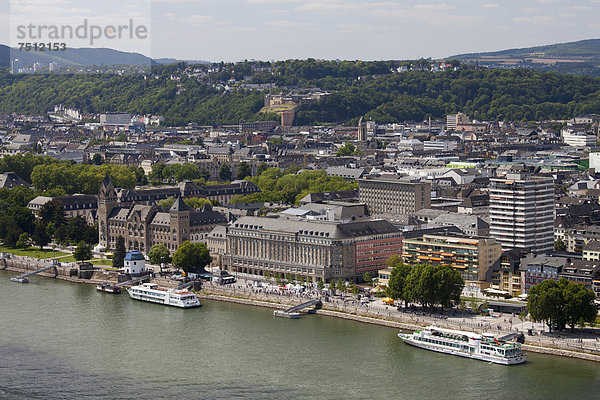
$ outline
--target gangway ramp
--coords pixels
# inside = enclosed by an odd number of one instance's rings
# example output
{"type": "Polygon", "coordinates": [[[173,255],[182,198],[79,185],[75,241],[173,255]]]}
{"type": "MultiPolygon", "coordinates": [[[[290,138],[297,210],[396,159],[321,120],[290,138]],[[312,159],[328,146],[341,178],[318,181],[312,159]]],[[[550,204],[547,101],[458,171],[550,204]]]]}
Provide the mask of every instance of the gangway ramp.
{"type": "Polygon", "coordinates": [[[143,276],[138,277],[131,279],[131,280],[115,284],[114,287],[117,288],[121,287],[126,286],[132,285],[136,283],[142,282],[142,281],[151,279],[151,275],[145,275],[143,276]]]}
{"type": "Polygon", "coordinates": [[[307,312],[309,313],[314,313],[318,309],[322,307],[322,303],[321,300],[311,300],[296,306],[294,306],[284,310],[275,310],[274,313],[275,316],[287,318],[296,319],[300,318],[300,311],[307,308],[314,307],[307,312]]]}
{"type": "Polygon", "coordinates": [[[56,267],[56,265],[50,265],[52,266],[47,266],[36,270],[31,272],[25,273],[15,278],[20,279],[21,279],[38,274],[45,271],[52,269],[56,267]]]}
{"type": "Polygon", "coordinates": [[[311,300],[296,306],[291,307],[282,311],[289,313],[298,312],[306,308],[315,306],[313,307],[316,309],[321,308],[322,304],[321,300],[311,300]]]}

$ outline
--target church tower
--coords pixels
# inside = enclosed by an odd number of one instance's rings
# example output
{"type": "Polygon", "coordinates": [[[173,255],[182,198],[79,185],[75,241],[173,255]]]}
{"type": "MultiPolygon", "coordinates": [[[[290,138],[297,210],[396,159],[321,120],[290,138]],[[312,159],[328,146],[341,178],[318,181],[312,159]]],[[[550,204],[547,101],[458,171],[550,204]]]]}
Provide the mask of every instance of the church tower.
{"type": "Polygon", "coordinates": [[[367,140],[367,132],[366,123],[363,121],[363,117],[361,116],[358,123],[357,140],[357,141],[362,142],[366,142],[367,140]]]}
{"type": "Polygon", "coordinates": [[[117,194],[114,185],[107,174],[101,184],[98,202],[98,209],[97,213],[99,226],[99,245],[104,248],[109,249],[110,241],[108,230],[108,220],[112,212],[117,206],[117,194]]]}

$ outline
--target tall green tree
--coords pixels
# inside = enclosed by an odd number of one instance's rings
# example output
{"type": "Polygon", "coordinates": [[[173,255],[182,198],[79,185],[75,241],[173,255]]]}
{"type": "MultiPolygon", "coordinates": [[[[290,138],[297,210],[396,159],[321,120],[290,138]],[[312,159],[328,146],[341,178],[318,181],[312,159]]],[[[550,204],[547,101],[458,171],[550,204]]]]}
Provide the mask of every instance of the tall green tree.
{"type": "Polygon", "coordinates": [[[386,262],[387,267],[392,269],[390,275],[390,279],[386,291],[387,296],[394,299],[399,299],[404,301],[406,306],[411,299],[411,294],[407,287],[407,277],[411,270],[410,266],[402,262],[402,259],[397,255],[392,255],[386,262]]]}
{"type": "Polygon", "coordinates": [[[572,332],[576,326],[586,322],[594,322],[598,311],[595,302],[596,297],[594,292],[583,285],[571,282],[570,282],[563,288],[563,294],[565,303],[564,310],[566,322],[571,328],[572,332]]]}
{"type": "Polygon", "coordinates": [[[167,247],[163,244],[154,244],[148,253],[148,257],[151,264],[157,265],[164,264],[171,262],[171,257],[170,252],[167,247]]]}
{"type": "Polygon", "coordinates": [[[92,251],[91,246],[87,243],[83,241],[80,241],[77,246],[75,250],[73,255],[74,257],[77,261],[84,261],[88,260],[92,258],[92,251]]]}
{"type": "Polygon", "coordinates": [[[563,277],[560,282],[552,280],[546,280],[532,287],[528,292],[528,309],[533,321],[546,323],[550,331],[554,328],[560,330],[564,329],[567,319],[564,311],[565,303],[563,290],[568,283],[563,277]]]}
{"type": "Polygon", "coordinates": [[[206,266],[211,262],[210,252],[204,243],[194,243],[186,241],[179,245],[173,256],[172,262],[174,266],[181,269],[186,272],[203,271],[206,266]]]}
{"type": "Polygon", "coordinates": [[[125,241],[124,237],[119,235],[116,240],[115,246],[115,250],[113,256],[112,263],[112,267],[120,269],[124,267],[124,260],[126,253],[125,241]]]}
{"type": "Polygon", "coordinates": [[[566,246],[564,242],[559,238],[554,242],[554,251],[561,252],[567,251],[566,250],[566,246]]]}
{"type": "Polygon", "coordinates": [[[24,232],[20,234],[16,243],[16,247],[19,248],[24,249],[30,246],[30,238],[28,233],[26,232],[24,232]]]}
{"type": "Polygon", "coordinates": [[[240,180],[244,179],[245,177],[252,176],[252,170],[250,166],[246,161],[239,162],[237,174],[237,179],[240,180]]]}
{"type": "Polygon", "coordinates": [[[223,163],[220,167],[218,175],[219,175],[219,179],[222,181],[231,181],[232,177],[232,172],[230,167],[227,163],[223,163]]]}
{"type": "Polygon", "coordinates": [[[35,224],[35,228],[32,236],[32,240],[35,245],[40,247],[40,251],[46,245],[50,242],[50,237],[47,230],[47,226],[41,220],[37,220],[35,224]]]}

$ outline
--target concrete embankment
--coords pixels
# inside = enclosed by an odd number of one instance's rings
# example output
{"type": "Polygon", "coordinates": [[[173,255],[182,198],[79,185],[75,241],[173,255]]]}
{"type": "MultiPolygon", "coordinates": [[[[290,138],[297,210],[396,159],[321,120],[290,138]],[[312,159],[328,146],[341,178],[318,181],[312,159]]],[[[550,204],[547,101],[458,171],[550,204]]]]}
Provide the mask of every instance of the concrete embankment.
{"type": "MultiPolygon", "coordinates": [[[[118,282],[118,273],[114,271],[98,270],[79,270],[76,264],[69,263],[65,266],[63,262],[61,265],[49,270],[36,274],[45,277],[54,278],[71,282],[78,283],[95,284],[105,282],[118,282]]],[[[25,273],[32,272],[44,267],[50,266],[51,260],[40,260],[23,257],[16,257],[14,256],[8,259],[4,259],[0,261],[0,269],[20,273],[25,273]]]]}
{"type": "MultiPolygon", "coordinates": [[[[411,330],[434,324],[438,326],[455,329],[458,327],[448,324],[442,320],[410,315],[383,313],[367,310],[361,307],[350,306],[339,303],[325,303],[323,309],[317,311],[318,314],[399,329],[411,330]]],[[[272,295],[242,291],[226,287],[208,284],[198,293],[198,297],[202,298],[277,309],[298,304],[303,299],[295,297],[272,295]]],[[[566,344],[559,339],[547,338],[527,338],[528,343],[522,347],[527,351],[600,362],[600,355],[585,349],[579,350],[572,345],[566,344]]],[[[80,271],[73,265],[55,267],[39,274],[40,276],[54,278],[76,283],[94,284],[104,282],[117,282],[119,278],[117,273],[113,271],[96,270],[80,271]]],[[[50,266],[50,261],[15,257],[15,258],[0,260],[0,269],[22,273],[34,271],[45,266],[50,266]]],[[[162,279],[156,279],[157,283],[164,286],[173,286],[175,282],[162,279]]]]}
{"type": "MultiPolygon", "coordinates": [[[[448,324],[443,320],[431,321],[425,318],[411,316],[408,320],[401,314],[392,317],[386,314],[373,314],[357,307],[350,307],[339,304],[324,303],[323,309],[317,311],[318,314],[360,322],[379,325],[398,329],[409,330],[419,329],[425,326],[434,324],[438,326],[453,329],[457,329],[455,325],[448,324]]],[[[268,295],[261,293],[240,293],[230,289],[210,285],[198,293],[199,298],[230,302],[241,304],[280,309],[284,306],[297,305],[301,299],[286,296],[268,295]]],[[[561,341],[551,339],[544,342],[537,338],[538,343],[522,345],[525,351],[586,360],[600,362],[600,355],[587,352],[569,350],[561,341]]],[[[532,339],[526,337],[527,341],[532,339]]]]}

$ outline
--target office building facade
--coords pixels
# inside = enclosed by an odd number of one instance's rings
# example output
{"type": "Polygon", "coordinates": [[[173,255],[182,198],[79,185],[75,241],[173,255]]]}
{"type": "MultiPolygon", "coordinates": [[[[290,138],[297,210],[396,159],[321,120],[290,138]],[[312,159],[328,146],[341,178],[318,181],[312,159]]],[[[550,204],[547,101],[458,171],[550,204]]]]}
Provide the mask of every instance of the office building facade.
{"type": "Polygon", "coordinates": [[[427,182],[415,182],[393,176],[387,177],[369,177],[371,176],[359,180],[359,200],[366,204],[371,214],[376,214],[389,213],[399,215],[410,215],[421,209],[430,208],[431,204],[431,184],[427,182]]]}
{"type": "Polygon", "coordinates": [[[552,178],[529,176],[518,174],[508,174],[505,179],[490,179],[490,236],[495,238],[502,246],[503,250],[518,249],[523,249],[533,253],[547,253],[553,251],[554,239],[554,183],[552,178]]]}

